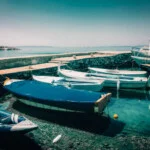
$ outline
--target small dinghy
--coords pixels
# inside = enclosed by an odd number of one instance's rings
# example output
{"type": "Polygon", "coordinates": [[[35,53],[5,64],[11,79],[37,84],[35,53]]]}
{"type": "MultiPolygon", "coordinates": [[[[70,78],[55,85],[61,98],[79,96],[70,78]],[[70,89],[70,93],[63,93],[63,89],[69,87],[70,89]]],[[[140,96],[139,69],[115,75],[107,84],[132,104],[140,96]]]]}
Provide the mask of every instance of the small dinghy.
{"type": "Polygon", "coordinates": [[[149,87],[149,80],[145,77],[136,77],[120,76],[121,77],[114,75],[110,75],[95,73],[90,73],[75,71],[71,70],[63,69],[58,68],[58,75],[62,77],[71,78],[92,80],[105,80],[104,85],[104,87],[108,87],[120,89],[121,87],[122,89],[125,88],[137,89],[141,88],[140,89],[144,88],[149,87]]]}
{"type": "Polygon", "coordinates": [[[33,123],[27,119],[22,116],[18,116],[17,114],[11,113],[5,110],[0,110],[0,132],[11,132],[9,133],[14,132],[28,132],[37,128],[37,125],[33,123]]]}
{"type": "Polygon", "coordinates": [[[77,79],[65,78],[61,77],[47,76],[42,76],[32,75],[32,78],[35,80],[42,82],[49,83],[55,85],[60,85],[70,88],[84,90],[93,91],[97,92],[101,90],[102,89],[104,84],[104,80],[95,80],[91,81],[89,80],[77,79]]]}
{"type": "Polygon", "coordinates": [[[145,71],[136,71],[122,70],[114,69],[110,69],[96,68],[88,67],[88,69],[89,69],[91,73],[100,73],[110,75],[126,76],[137,77],[146,77],[147,76],[147,72],[145,71]]]}
{"type": "Polygon", "coordinates": [[[64,87],[65,86],[55,86],[50,84],[37,81],[33,80],[16,80],[6,79],[4,83],[4,88],[9,91],[11,92],[18,97],[20,101],[26,104],[30,105],[47,109],[63,110],[72,111],[91,112],[95,112],[102,113],[107,104],[110,99],[111,95],[111,93],[107,93],[107,94],[95,92],[80,90],[73,89],[64,87]]]}

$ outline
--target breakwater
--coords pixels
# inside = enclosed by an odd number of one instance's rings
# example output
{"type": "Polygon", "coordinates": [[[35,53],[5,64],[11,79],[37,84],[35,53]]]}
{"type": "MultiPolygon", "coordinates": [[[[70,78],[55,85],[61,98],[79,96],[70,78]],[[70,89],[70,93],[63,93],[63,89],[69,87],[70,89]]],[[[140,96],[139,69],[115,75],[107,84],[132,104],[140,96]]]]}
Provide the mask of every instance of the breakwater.
{"type": "Polygon", "coordinates": [[[121,52],[113,53],[105,52],[101,53],[95,52],[91,52],[93,53],[71,53],[67,54],[47,55],[43,55],[28,57],[10,58],[6,58],[0,59],[0,74],[11,78],[20,78],[27,79],[31,77],[31,72],[36,73],[34,74],[51,75],[57,75],[57,68],[60,63],[67,63],[68,66],[73,69],[78,70],[87,70],[88,67],[95,67],[110,68],[127,67],[131,66],[132,61],[131,58],[131,53],[129,52],[125,52],[121,53],[121,52]]]}

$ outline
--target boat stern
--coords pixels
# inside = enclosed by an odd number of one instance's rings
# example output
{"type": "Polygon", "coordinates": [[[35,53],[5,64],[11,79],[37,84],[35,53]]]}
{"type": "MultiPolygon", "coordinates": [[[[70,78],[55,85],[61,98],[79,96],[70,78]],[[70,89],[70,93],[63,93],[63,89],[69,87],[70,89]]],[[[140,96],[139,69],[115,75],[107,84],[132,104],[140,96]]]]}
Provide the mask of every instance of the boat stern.
{"type": "Polygon", "coordinates": [[[107,93],[107,94],[102,95],[100,99],[98,99],[95,103],[96,108],[95,112],[100,113],[100,114],[104,112],[103,111],[105,108],[107,104],[110,100],[112,94],[111,93],[107,93]]]}
{"type": "Polygon", "coordinates": [[[11,79],[7,77],[5,81],[3,82],[3,86],[5,86],[11,84],[11,79]]]}
{"type": "Polygon", "coordinates": [[[23,80],[17,79],[11,79],[7,77],[5,81],[4,80],[3,85],[4,87],[8,85],[11,85],[12,83],[21,81],[23,80]]]}

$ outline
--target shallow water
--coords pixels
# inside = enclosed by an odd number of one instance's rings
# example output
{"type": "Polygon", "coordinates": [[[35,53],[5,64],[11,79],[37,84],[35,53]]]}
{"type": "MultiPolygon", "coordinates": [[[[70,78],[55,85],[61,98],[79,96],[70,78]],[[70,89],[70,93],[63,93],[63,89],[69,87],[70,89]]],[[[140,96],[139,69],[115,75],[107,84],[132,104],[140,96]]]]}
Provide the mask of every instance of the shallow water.
{"type": "Polygon", "coordinates": [[[118,114],[119,118],[117,119],[125,124],[123,131],[127,132],[132,134],[132,132],[136,132],[136,134],[147,135],[149,136],[150,134],[150,100],[146,99],[148,98],[143,99],[139,98],[121,98],[115,99],[117,98],[112,98],[111,101],[108,106],[109,111],[109,115],[112,116],[114,115],[112,114],[118,114]]]}
{"type": "Polygon", "coordinates": [[[0,101],[3,103],[9,100],[10,104],[8,110],[17,113],[24,115],[35,123],[38,124],[39,128],[25,135],[13,135],[5,136],[7,135],[0,136],[0,141],[6,144],[0,144],[0,149],[20,149],[21,144],[23,149],[41,149],[56,149],[60,150],[69,149],[88,149],[92,150],[103,149],[146,149],[148,150],[150,146],[150,106],[149,91],[133,90],[129,90],[117,92],[111,89],[104,89],[105,93],[107,91],[112,92],[112,98],[105,110],[105,115],[102,116],[89,114],[75,113],[45,110],[32,107],[25,105],[18,101],[16,97],[9,93],[1,97],[0,101]],[[62,134],[62,138],[55,144],[52,143],[52,141],[58,134],[62,134]],[[117,120],[113,119],[113,115],[116,113],[119,117],[117,120]]]}

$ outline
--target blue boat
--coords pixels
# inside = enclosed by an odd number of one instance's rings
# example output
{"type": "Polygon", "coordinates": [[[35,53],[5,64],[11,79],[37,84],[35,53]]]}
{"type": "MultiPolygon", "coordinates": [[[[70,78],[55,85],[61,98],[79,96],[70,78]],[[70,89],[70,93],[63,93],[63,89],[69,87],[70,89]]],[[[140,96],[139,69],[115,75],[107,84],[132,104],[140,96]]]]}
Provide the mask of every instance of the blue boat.
{"type": "Polygon", "coordinates": [[[24,80],[6,79],[4,83],[4,88],[9,91],[16,95],[19,99],[22,102],[29,105],[47,109],[61,109],[69,111],[93,112],[95,112],[102,113],[107,104],[110,99],[111,95],[111,93],[107,93],[107,94],[95,92],[80,90],[73,89],[67,88],[63,86],[55,86],[47,83],[43,83],[38,81],[32,80],[24,80]]]}
{"type": "Polygon", "coordinates": [[[25,133],[35,129],[37,128],[37,125],[32,122],[26,118],[22,116],[18,116],[17,114],[11,113],[5,110],[0,110],[0,133],[4,132],[5,133],[21,132],[25,133]]]}

